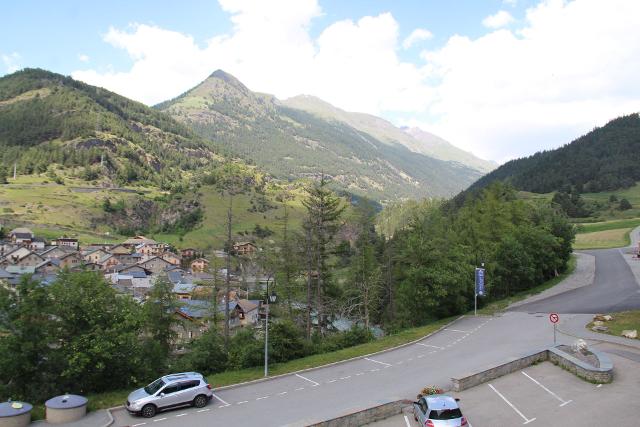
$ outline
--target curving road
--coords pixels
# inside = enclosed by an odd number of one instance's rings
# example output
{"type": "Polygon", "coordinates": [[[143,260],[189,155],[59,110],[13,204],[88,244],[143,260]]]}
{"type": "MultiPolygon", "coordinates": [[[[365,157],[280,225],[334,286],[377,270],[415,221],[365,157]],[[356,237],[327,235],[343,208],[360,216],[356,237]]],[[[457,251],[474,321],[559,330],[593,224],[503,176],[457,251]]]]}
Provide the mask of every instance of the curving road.
{"type": "Polygon", "coordinates": [[[536,313],[534,312],[551,313],[549,312],[584,314],[608,313],[640,309],[640,287],[624,256],[631,257],[620,249],[603,249],[584,252],[595,257],[595,275],[593,284],[576,289],[528,304],[524,304],[512,309],[514,311],[536,313]]]}

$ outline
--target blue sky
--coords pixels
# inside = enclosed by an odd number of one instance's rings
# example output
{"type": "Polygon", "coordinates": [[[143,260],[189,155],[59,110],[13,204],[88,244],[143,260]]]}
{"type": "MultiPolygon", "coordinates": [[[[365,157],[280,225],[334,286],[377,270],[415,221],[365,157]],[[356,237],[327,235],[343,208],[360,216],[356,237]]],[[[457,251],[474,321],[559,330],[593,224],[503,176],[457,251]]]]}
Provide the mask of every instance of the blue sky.
{"type": "Polygon", "coordinates": [[[30,0],[5,2],[0,29],[0,76],[24,67],[41,67],[98,85],[151,105],[184,92],[219,67],[233,74],[253,90],[275,94],[280,99],[303,93],[315,95],[343,109],[377,114],[399,125],[418,126],[484,158],[501,161],[561,145],[618,115],[640,110],[640,31],[640,2],[633,0],[464,0],[449,1],[429,0],[255,0],[113,1],[103,2],[30,0]]]}
{"type": "MultiPolygon", "coordinates": [[[[0,30],[0,54],[17,53],[21,57],[9,66],[0,63],[0,75],[8,73],[17,67],[39,67],[65,74],[69,74],[87,65],[77,57],[81,54],[89,56],[91,64],[99,68],[112,66],[115,70],[130,68],[132,61],[126,53],[105,43],[103,37],[110,27],[125,28],[132,23],[154,25],[192,35],[197,43],[204,43],[214,35],[228,32],[232,26],[228,15],[215,0],[184,0],[179,2],[164,0],[113,0],[105,2],[91,2],[75,0],[48,1],[44,0],[9,1],[2,6],[4,18],[0,30]]],[[[346,19],[356,19],[362,16],[391,12],[402,26],[400,33],[407,37],[414,28],[428,28],[434,35],[433,39],[424,42],[424,46],[435,46],[443,44],[448,38],[456,33],[476,37],[485,33],[487,28],[482,25],[482,19],[500,9],[506,9],[518,17],[531,2],[521,0],[514,5],[506,4],[501,0],[457,0],[453,2],[437,0],[398,1],[380,0],[354,0],[346,1],[334,0],[321,2],[324,15],[314,21],[311,27],[311,34],[317,36],[325,27],[333,22],[346,19]]],[[[402,53],[403,59],[417,59],[420,50],[413,49],[402,53]]]]}

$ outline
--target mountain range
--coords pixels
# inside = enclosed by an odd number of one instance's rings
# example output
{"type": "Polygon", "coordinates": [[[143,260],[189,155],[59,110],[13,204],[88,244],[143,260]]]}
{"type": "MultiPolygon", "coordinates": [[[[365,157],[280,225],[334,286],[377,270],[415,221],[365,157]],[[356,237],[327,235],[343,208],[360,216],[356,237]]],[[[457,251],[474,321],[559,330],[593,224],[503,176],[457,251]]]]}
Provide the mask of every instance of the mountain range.
{"type": "Polygon", "coordinates": [[[253,92],[233,76],[219,69],[197,86],[176,98],[151,108],[110,91],[83,83],[62,75],[39,69],[27,69],[0,78],[0,163],[8,167],[17,164],[19,173],[43,172],[52,164],[85,169],[87,177],[95,180],[96,173],[119,185],[139,183],[168,187],[216,159],[239,157],[278,178],[288,180],[317,177],[323,174],[332,180],[334,188],[380,201],[403,198],[448,197],[467,187],[495,166],[457,148],[440,138],[418,129],[402,129],[381,118],[366,114],[345,112],[315,97],[300,96],[281,101],[271,95],[253,92]]]}
{"type": "Polygon", "coordinates": [[[291,179],[329,175],[337,186],[353,193],[379,200],[400,198],[441,197],[449,196],[468,186],[494,166],[457,149],[439,138],[437,145],[421,134],[419,138],[378,117],[365,114],[345,112],[315,97],[301,96],[281,101],[271,95],[253,92],[231,75],[219,69],[197,86],[176,98],[159,104],[156,108],[167,113],[219,147],[240,155],[280,178],[291,179]]]}

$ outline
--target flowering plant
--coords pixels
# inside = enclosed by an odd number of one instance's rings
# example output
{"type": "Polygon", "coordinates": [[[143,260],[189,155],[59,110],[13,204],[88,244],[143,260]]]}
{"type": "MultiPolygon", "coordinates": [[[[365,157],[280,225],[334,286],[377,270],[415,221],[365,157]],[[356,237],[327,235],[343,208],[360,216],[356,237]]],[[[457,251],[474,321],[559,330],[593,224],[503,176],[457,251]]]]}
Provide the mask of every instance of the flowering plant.
{"type": "Polygon", "coordinates": [[[421,394],[421,395],[425,396],[426,395],[431,395],[442,394],[445,392],[444,391],[436,386],[431,385],[433,386],[428,386],[422,389],[421,394]]]}

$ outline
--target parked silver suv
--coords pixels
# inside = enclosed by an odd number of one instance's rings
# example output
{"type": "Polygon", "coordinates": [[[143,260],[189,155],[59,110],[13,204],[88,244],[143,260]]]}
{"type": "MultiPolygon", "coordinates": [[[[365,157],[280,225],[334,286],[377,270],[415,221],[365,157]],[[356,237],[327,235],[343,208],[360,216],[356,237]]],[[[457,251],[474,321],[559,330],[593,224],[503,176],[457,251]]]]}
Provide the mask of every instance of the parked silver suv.
{"type": "Polygon", "coordinates": [[[165,410],[182,406],[192,405],[199,408],[206,406],[213,394],[210,386],[201,374],[194,372],[172,374],[161,377],[145,387],[136,390],[129,395],[126,404],[126,408],[129,412],[142,415],[143,417],[151,418],[159,411],[165,410]]]}

